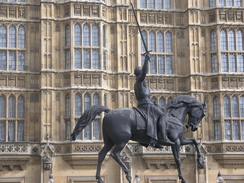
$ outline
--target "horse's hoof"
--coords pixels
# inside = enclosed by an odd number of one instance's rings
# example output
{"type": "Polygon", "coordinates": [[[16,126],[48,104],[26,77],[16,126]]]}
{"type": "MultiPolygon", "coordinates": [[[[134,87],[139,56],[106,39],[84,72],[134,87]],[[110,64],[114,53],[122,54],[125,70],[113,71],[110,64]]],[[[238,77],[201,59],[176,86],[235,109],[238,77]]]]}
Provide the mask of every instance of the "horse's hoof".
{"type": "Polygon", "coordinates": [[[132,177],[130,175],[126,175],[126,179],[127,179],[129,183],[131,183],[132,177]]]}

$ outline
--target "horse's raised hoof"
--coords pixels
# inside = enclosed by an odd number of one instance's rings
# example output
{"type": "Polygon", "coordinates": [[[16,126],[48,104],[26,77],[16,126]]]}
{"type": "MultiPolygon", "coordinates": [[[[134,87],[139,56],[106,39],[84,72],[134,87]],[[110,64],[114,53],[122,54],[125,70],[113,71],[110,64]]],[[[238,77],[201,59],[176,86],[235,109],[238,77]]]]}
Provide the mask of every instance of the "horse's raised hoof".
{"type": "Polygon", "coordinates": [[[131,183],[132,177],[130,175],[126,175],[126,179],[127,179],[129,183],[131,183]]]}

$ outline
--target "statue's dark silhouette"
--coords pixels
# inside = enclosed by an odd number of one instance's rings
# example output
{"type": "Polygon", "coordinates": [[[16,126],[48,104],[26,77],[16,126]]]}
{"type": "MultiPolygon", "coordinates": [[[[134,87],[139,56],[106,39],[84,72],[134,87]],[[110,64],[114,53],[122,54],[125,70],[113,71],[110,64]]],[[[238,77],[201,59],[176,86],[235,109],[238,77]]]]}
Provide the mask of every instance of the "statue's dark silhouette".
{"type": "MultiPolygon", "coordinates": [[[[126,175],[127,180],[131,183],[132,179],[130,172],[120,157],[120,153],[128,142],[130,140],[136,141],[142,144],[150,144],[152,137],[147,135],[146,125],[147,123],[143,116],[136,110],[128,108],[121,108],[112,110],[100,105],[94,105],[87,109],[82,115],[77,123],[70,139],[75,140],[77,135],[89,124],[90,124],[95,117],[103,112],[107,112],[103,120],[103,134],[104,146],[99,153],[96,177],[99,183],[104,183],[100,176],[101,166],[106,154],[113,148],[111,155],[114,159],[122,168],[126,175]],[[137,128],[139,124],[141,127],[137,128]]],[[[158,121],[157,127],[159,131],[164,129],[168,139],[175,144],[170,145],[172,149],[175,160],[178,170],[178,175],[182,182],[183,183],[187,183],[181,172],[180,149],[180,145],[194,144],[197,152],[197,160],[200,168],[204,167],[204,160],[199,148],[197,140],[194,138],[183,138],[185,128],[183,125],[186,115],[188,115],[188,122],[186,126],[188,129],[190,126],[192,131],[196,131],[200,122],[205,115],[206,111],[206,104],[199,101],[195,98],[187,95],[183,95],[175,98],[166,106],[164,114],[166,118],[166,122],[162,122],[158,121]]],[[[162,137],[159,132],[157,135],[157,141],[158,145],[169,145],[164,143],[162,137]]]]}

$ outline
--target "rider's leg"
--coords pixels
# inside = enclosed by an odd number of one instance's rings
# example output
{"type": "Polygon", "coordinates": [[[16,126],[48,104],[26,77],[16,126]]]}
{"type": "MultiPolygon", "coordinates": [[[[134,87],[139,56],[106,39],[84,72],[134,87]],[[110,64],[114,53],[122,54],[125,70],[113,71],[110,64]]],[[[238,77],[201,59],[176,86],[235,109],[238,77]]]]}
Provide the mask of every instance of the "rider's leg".
{"type": "Polygon", "coordinates": [[[166,121],[162,116],[159,120],[159,125],[158,132],[160,137],[161,135],[162,140],[162,144],[163,143],[167,145],[174,145],[175,143],[168,139],[168,137],[166,131],[167,127],[166,126],[166,121]]]}

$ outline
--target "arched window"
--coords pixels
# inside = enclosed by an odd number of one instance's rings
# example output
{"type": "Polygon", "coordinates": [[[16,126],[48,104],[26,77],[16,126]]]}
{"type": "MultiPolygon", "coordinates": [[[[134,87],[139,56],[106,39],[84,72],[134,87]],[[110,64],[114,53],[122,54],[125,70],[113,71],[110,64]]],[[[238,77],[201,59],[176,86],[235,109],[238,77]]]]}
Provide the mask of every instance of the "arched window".
{"type": "Polygon", "coordinates": [[[81,46],[81,28],[80,24],[75,24],[74,29],[74,45],[77,46],[81,46]]]}
{"type": "Polygon", "coordinates": [[[165,72],[165,67],[164,56],[158,56],[158,74],[164,74],[165,72]]]}
{"type": "Polygon", "coordinates": [[[238,108],[238,103],[237,98],[238,97],[234,96],[232,98],[232,117],[239,117],[238,108]]]}
{"type": "Polygon", "coordinates": [[[149,37],[149,50],[152,50],[152,52],[156,52],[155,45],[155,33],[154,32],[150,32],[149,37]]]}
{"type": "Polygon", "coordinates": [[[221,60],[222,72],[228,72],[228,65],[227,54],[221,54],[221,60]]]}
{"type": "Polygon", "coordinates": [[[152,8],[151,9],[155,8],[154,0],[148,0],[148,8],[152,8]]]}
{"type": "Polygon", "coordinates": [[[6,116],[6,100],[5,96],[0,96],[0,118],[5,118],[6,116]]]}
{"type": "Polygon", "coordinates": [[[236,72],[236,62],[235,55],[234,54],[230,54],[229,56],[230,62],[230,72],[236,72]]]}
{"type": "Polygon", "coordinates": [[[70,108],[71,110],[70,105],[70,96],[68,93],[65,98],[65,117],[70,117],[70,108]]]}
{"type": "Polygon", "coordinates": [[[211,55],[211,59],[212,69],[212,73],[214,73],[218,72],[218,66],[217,59],[217,55],[213,54],[215,55],[211,55]]]}
{"type": "Polygon", "coordinates": [[[174,98],[170,97],[168,99],[168,104],[172,104],[171,103],[173,99],[174,98]]]}
{"type": "Polygon", "coordinates": [[[224,99],[224,117],[230,117],[230,101],[229,97],[225,96],[224,99]]]}
{"type": "Polygon", "coordinates": [[[162,0],[156,0],[156,9],[162,9],[163,7],[162,0]]]}
{"type": "Polygon", "coordinates": [[[25,31],[23,26],[20,26],[18,29],[18,48],[25,48],[25,31]]]}
{"type": "Polygon", "coordinates": [[[90,46],[90,28],[88,24],[85,24],[83,27],[83,46],[90,46]]]}
{"type": "Polygon", "coordinates": [[[9,31],[9,47],[11,48],[15,48],[16,46],[16,30],[15,26],[10,26],[9,31]]]}
{"type": "Polygon", "coordinates": [[[82,112],[82,98],[80,94],[78,92],[75,96],[75,116],[81,116],[82,112]]]}
{"type": "Polygon", "coordinates": [[[238,30],[236,33],[236,49],[239,50],[243,50],[243,39],[241,30],[238,30]]]}
{"type": "Polygon", "coordinates": [[[234,35],[234,31],[232,30],[231,29],[228,33],[228,50],[234,50],[235,48],[234,35]]]}
{"type": "Polygon", "coordinates": [[[243,54],[238,54],[237,57],[238,62],[238,66],[237,69],[238,67],[238,72],[244,72],[244,61],[243,54]]]}
{"type": "Polygon", "coordinates": [[[166,56],[166,74],[173,74],[172,61],[172,56],[166,56]]]}
{"type": "Polygon", "coordinates": [[[74,54],[75,68],[82,68],[82,60],[81,49],[75,49],[74,54]]]}
{"type": "Polygon", "coordinates": [[[93,97],[93,105],[99,105],[100,104],[99,100],[100,102],[100,98],[98,94],[94,94],[93,97]]]}
{"type": "Polygon", "coordinates": [[[99,55],[99,50],[98,49],[94,49],[93,51],[92,49],[92,65],[93,69],[99,69],[100,68],[99,55]]]}
{"type": "Polygon", "coordinates": [[[210,7],[214,7],[215,5],[215,0],[209,0],[209,5],[210,7]]]}
{"type": "Polygon", "coordinates": [[[66,47],[70,46],[70,26],[68,25],[66,25],[65,30],[65,45],[66,47]]]}
{"type": "Polygon", "coordinates": [[[166,106],[165,105],[165,100],[162,96],[162,98],[160,98],[159,102],[159,106],[162,107],[166,106]]]}
{"type": "Polygon", "coordinates": [[[23,96],[19,96],[18,99],[18,118],[24,118],[25,116],[25,108],[24,97],[23,96]]]}
{"type": "Polygon", "coordinates": [[[7,47],[7,31],[5,26],[1,26],[0,29],[0,47],[7,47]]]}
{"type": "Polygon", "coordinates": [[[8,66],[9,64],[8,68],[9,66],[9,70],[16,70],[16,51],[9,51],[8,66]]]}
{"type": "Polygon", "coordinates": [[[166,35],[166,46],[165,44],[166,48],[166,53],[172,53],[172,37],[170,32],[167,32],[166,35]]]}
{"type": "Polygon", "coordinates": [[[171,0],[164,0],[164,8],[167,9],[171,9],[171,0]]]}
{"type": "Polygon", "coordinates": [[[99,46],[99,35],[98,26],[97,25],[93,25],[92,30],[92,46],[99,46]]]}
{"type": "Polygon", "coordinates": [[[219,101],[218,97],[214,97],[213,102],[213,110],[214,118],[219,118],[220,117],[219,106],[219,101]]]}
{"type": "Polygon", "coordinates": [[[156,56],[154,55],[153,54],[150,58],[150,74],[156,74],[156,56]]]}
{"type": "Polygon", "coordinates": [[[8,117],[11,118],[15,118],[16,101],[15,97],[12,95],[11,95],[8,100],[8,117]]]}
{"type": "Polygon", "coordinates": [[[244,96],[241,96],[240,99],[240,107],[241,117],[244,117],[244,96]]]}
{"type": "Polygon", "coordinates": [[[160,53],[164,52],[164,46],[163,35],[160,31],[157,35],[157,52],[161,52],[160,53]]]}
{"type": "MultiPolygon", "coordinates": [[[[147,36],[146,31],[142,31],[142,36],[144,40],[146,45],[147,45],[147,36]]],[[[141,42],[141,52],[146,52],[142,39],[141,42]]]]}
{"type": "Polygon", "coordinates": [[[226,31],[225,30],[221,30],[220,35],[220,44],[221,50],[227,50],[227,40],[226,31]]]}
{"type": "Polygon", "coordinates": [[[88,49],[84,49],[83,57],[84,65],[85,70],[86,69],[90,69],[91,68],[91,64],[90,60],[91,62],[90,55],[90,50],[88,49]]]}
{"type": "Polygon", "coordinates": [[[84,97],[84,110],[88,109],[91,105],[91,99],[89,94],[85,94],[84,97]]]}
{"type": "Polygon", "coordinates": [[[215,31],[211,31],[210,36],[211,50],[212,51],[216,51],[217,47],[216,36],[216,32],[215,31]]]}

